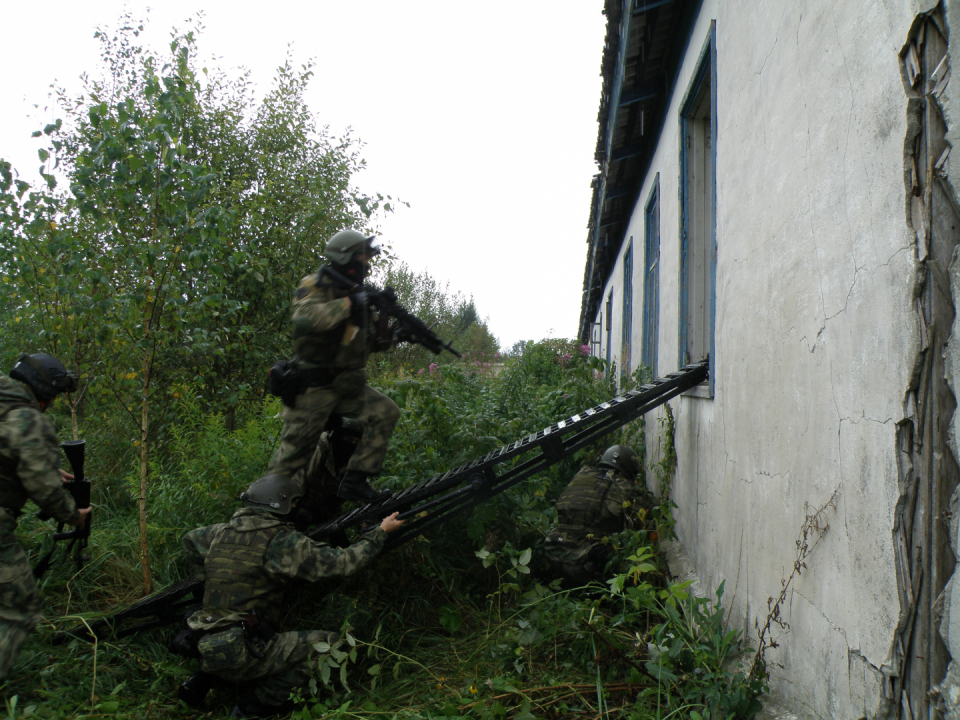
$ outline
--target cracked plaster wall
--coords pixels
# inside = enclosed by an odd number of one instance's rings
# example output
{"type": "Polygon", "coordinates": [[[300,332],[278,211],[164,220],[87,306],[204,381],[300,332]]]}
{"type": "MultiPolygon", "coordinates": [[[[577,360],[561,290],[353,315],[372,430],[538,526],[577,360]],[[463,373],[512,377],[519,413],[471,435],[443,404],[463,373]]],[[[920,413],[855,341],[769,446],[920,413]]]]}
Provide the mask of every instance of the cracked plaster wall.
{"type": "MultiPolygon", "coordinates": [[[[791,568],[805,504],[821,505],[838,486],[841,494],[828,532],[793,585],[782,614],[792,627],[768,657],[784,667],[772,669],[773,692],[795,709],[820,718],[883,717],[881,666],[888,665],[899,609],[891,531],[898,494],[896,428],[919,348],[913,293],[917,267],[915,239],[906,222],[903,172],[906,100],[900,74],[899,53],[917,14],[930,9],[931,2],[839,3],[823,0],[775,3],[705,2],[691,40],[663,132],[626,235],[643,238],[643,206],[658,172],[661,186],[660,363],[664,373],[676,365],[679,279],[679,100],[688,85],[712,18],[717,21],[717,229],[715,398],[683,397],[673,402],[679,463],[674,485],[678,536],[708,590],[726,580],[725,602],[749,638],[791,568]]],[[[634,298],[643,298],[643,253],[634,255],[634,298]]],[[[634,309],[634,363],[640,359],[642,312],[634,309]]],[[[655,424],[648,423],[649,454],[657,456],[655,424]]],[[[611,280],[618,290],[622,272],[619,262],[611,280]]],[[[612,338],[617,355],[619,331],[612,338]]]]}
{"type": "MultiPolygon", "coordinates": [[[[940,626],[940,633],[954,659],[940,688],[944,702],[948,710],[946,717],[950,720],[960,717],[960,655],[960,577],[954,575],[945,588],[943,594],[943,615],[940,626]]],[[[952,148],[960,141],[960,84],[949,81],[939,103],[947,128],[946,140],[952,148]]],[[[960,379],[960,340],[955,326],[948,342],[944,355],[947,380],[955,396],[959,396],[957,384],[960,379]]],[[[950,38],[948,51],[951,57],[958,57],[958,50],[953,38],[960,36],[960,2],[954,0],[944,3],[944,13],[950,38]]],[[[960,524],[958,520],[960,500],[955,493],[951,503],[950,533],[952,550],[960,558],[960,524]]],[[[949,163],[949,157],[943,169],[943,177],[955,201],[960,195],[955,190],[960,187],[960,163],[949,163]]],[[[955,255],[949,270],[951,291],[954,299],[960,298],[960,259],[955,255]]],[[[955,457],[959,457],[960,413],[955,413],[950,431],[950,448],[955,457]]]]}

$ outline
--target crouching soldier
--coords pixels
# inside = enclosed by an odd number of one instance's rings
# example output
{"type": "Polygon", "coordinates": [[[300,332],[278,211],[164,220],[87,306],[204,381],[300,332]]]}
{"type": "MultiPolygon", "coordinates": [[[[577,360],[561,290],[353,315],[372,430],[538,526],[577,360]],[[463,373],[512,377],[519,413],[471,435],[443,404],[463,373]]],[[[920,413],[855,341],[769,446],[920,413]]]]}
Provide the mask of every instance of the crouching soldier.
{"type": "MultiPolygon", "coordinates": [[[[354,574],[380,553],[388,534],[402,525],[394,513],[348,548],[339,549],[312,540],[295,529],[290,516],[302,494],[302,486],[283,476],[268,474],[254,482],[240,497],[246,505],[227,522],[193,530],[184,537],[183,546],[204,584],[203,607],[188,618],[187,622],[196,639],[203,673],[243,686],[232,715],[237,718],[268,717],[288,710],[291,691],[307,684],[315,668],[316,643],[336,643],[338,634],[322,631],[276,632],[274,628],[280,617],[284,586],[296,579],[314,582],[327,577],[354,574]]],[[[181,697],[198,705],[206,691],[195,692],[203,677],[194,675],[181,689],[181,697]]]]}
{"type": "Polygon", "coordinates": [[[590,582],[602,580],[604,568],[612,556],[612,547],[603,539],[622,530],[639,525],[653,506],[652,497],[648,490],[635,482],[641,465],[637,453],[627,446],[616,445],[607,449],[600,458],[597,467],[584,466],[557,499],[558,526],[548,537],[545,544],[545,556],[555,575],[564,579],[567,586],[580,586],[590,582]]]}
{"type": "Polygon", "coordinates": [[[28,499],[33,500],[40,509],[60,522],[82,528],[90,508],[78,511],[73,499],[63,487],[63,482],[74,478],[60,469],[60,449],[53,423],[43,414],[59,393],[76,391],[77,376],[51,355],[41,354],[21,355],[8,376],[0,373],[0,683],[5,681],[25,641],[41,618],[42,603],[26,556],[15,536],[17,519],[28,499]]]}

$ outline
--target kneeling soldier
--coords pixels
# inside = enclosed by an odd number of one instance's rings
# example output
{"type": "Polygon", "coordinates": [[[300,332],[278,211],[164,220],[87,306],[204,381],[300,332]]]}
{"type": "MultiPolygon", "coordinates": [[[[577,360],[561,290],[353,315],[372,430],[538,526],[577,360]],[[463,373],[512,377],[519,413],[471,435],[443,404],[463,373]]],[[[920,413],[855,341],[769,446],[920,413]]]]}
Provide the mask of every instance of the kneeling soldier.
{"type": "Polygon", "coordinates": [[[402,526],[395,513],[348,548],[339,549],[312,540],[295,529],[290,516],[302,494],[302,487],[287,477],[269,474],[255,481],[241,497],[246,505],[227,522],[193,530],[184,537],[183,546],[205,584],[203,607],[186,621],[195,636],[201,636],[197,644],[203,671],[229,682],[246,684],[233,711],[234,718],[267,717],[287,710],[291,690],[307,684],[315,667],[315,643],[336,643],[338,634],[321,631],[275,633],[273,626],[279,619],[284,586],[295,579],[315,582],[327,577],[351,575],[365,566],[382,550],[387,534],[402,526]]]}
{"type": "Polygon", "coordinates": [[[602,579],[602,573],[612,554],[609,544],[603,542],[604,538],[632,526],[637,516],[645,516],[653,504],[650,491],[635,482],[641,465],[637,453],[627,446],[615,445],[605,450],[598,463],[598,467],[584,466],[557,499],[558,528],[546,539],[545,556],[555,574],[565,579],[568,585],[577,586],[602,579]]]}

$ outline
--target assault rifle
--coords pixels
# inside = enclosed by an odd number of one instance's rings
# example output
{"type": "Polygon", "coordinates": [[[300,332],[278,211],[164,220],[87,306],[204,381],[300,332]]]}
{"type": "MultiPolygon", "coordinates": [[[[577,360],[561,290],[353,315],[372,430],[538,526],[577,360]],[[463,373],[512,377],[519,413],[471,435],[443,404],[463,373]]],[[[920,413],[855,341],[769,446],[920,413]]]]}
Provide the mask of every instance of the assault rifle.
{"type": "MultiPolygon", "coordinates": [[[[39,562],[33,571],[36,578],[42,577],[51,565],[57,542],[70,541],[61,558],[73,553],[77,568],[82,569],[84,562],[91,559],[83,554],[87,546],[92,520],[92,516],[88,514],[82,527],[69,531],[64,531],[64,522],[58,522],[57,531],[53,534],[54,546],[39,562]]],[[[61,447],[64,451],[71,467],[74,479],[64,484],[65,489],[71,494],[78,510],[90,507],[90,497],[91,483],[84,475],[85,440],[61,441],[61,447]]],[[[36,514],[40,520],[47,520],[51,516],[41,511],[36,514]]]]}
{"type": "Polygon", "coordinates": [[[445,349],[459,358],[461,354],[452,347],[451,343],[443,341],[430,327],[399,304],[394,289],[389,287],[381,290],[371,286],[356,283],[343,275],[328,265],[323,265],[318,272],[318,282],[325,275],[330,277],[343,288],[353,292],[362,290],[368,293],[370,303],[383,313],[395,320],[391,327],[396,340],[421,345],[437,356],[445,349]]]}

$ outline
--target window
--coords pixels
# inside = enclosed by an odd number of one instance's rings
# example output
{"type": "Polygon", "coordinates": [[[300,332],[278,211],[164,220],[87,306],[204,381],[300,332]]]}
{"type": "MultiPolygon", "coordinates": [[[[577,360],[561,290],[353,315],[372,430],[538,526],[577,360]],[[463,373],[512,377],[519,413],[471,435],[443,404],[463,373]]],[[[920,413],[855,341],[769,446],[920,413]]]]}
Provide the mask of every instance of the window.
{"type": "Polygon", "coordinates": [[[628,243],[623,262],[623,303],[621,343],[621,378],[627,378],[631,372],[632,326],[632,303],[633,295],[632,288],[633,266],[633,238],[631,237],[628,243]]]}
{"type": "Polygon", "coordinates": [[[590,355],[598,358],[601,357],[602,335],[602,322],[592,322],[590,328],[590,355]]]}
{"type": "Polygon", "coordinates": [[[613,298],[613,291],[611,290],[606,301],[606,325],[607,329],[606,356],[606,361],[609,369],[611,367],[612,355],[612,320],[613,298]]]}
{"type": "Polygon", "coordinates": [[[652,371],[653,377],[659,377],[657,363],[659,335],[659,280],[660,232],[659,174],[657,175],[645,207],[644,277],[643,333],[642,344],[642,364],[652,371]]]}
{"type": "MultiPolygon", "coordinates": [[[[713,355],[714,339],[716,243],[716,111],[716,61],[714,24],[701,54],[697,70],[681,107],[681,237],[680,362],[681,366],[713,355]]],[[[711,372],[710,394],[713,387],[711,372]]]]}

